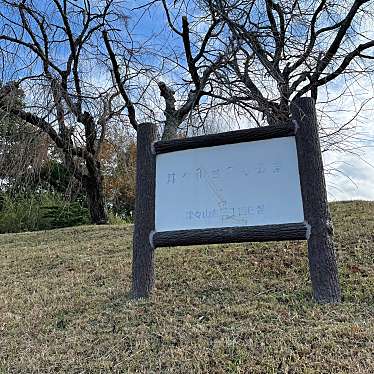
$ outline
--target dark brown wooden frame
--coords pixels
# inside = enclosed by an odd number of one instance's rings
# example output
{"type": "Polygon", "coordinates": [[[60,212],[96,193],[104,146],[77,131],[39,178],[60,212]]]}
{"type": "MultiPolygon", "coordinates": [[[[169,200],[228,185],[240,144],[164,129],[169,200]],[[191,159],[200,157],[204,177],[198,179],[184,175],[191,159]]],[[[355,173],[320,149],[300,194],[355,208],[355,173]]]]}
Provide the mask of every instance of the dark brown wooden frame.
{"type": "Polygon", "coordinates": [[[308,252],[311,277],[315,300],[319,302],[340,302],[340,292],[332,236],[332,227],[328,207],[314,101],[309,98],[301,98],[291,104],[293,119],[290,124],[281,126],[270,126],[174,140],[156,142],[156,127],[152,124],[141,124],[138,129],[137,144],[137,188],[133,253],[133,294],[135,298],[148,296],[154,285],[153,253],[155,248],[163,246],[174,246],[239,242],[293,240],[308,240],[308,252]],[[158,154],[190,149],[284,137],[295,136],[297,149],[299,170],[305,222],[275,225],[236,227],[155,232],[155,192],[156,158],[158,154]]]}
{"type": "MultiPolygon", "coordinates": [[[[261,241],[284,240],[298,240],[307,239],[308,227],[306,223],[298,223],[271,225],[240,227],[231,227],[203,229],[157,232],[152,236],[152,243],[154,248],[165,246],[175,246],[209,244],[215,244],[241,242],[261,241]]],[[[174,140],[156,142],[153,146],[153,150],[156,155],[166,153],[179,151],[183,150],[208,147],[246,142],[251,142],[268,139],[295,136],[296,128],[294,124],[284,126],[271,126],[241,130],[174,140]]]]}

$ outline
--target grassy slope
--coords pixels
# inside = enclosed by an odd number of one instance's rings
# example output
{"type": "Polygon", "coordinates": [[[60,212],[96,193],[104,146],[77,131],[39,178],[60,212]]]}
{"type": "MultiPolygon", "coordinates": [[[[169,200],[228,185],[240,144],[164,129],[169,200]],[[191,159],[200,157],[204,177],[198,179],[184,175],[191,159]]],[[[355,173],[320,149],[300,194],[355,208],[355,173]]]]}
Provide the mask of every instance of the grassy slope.
{"type": "Polygon", "coordinates": [[[312,303],[307,268],[306,244],[302,242],[207,246],[158,250],[156,256],[157,281],[155,293],[149,301],[133,301],[129,299],[131,268],[131,226],[83,227],[44,232],[0,235],[0,373],[47,372],[82,373],[95,372],[137,372],[286,373],[374,373],[374,203],[355,202],[333,205],[337,250],[344,301],[341,305],[321,306],[312,303]]]}

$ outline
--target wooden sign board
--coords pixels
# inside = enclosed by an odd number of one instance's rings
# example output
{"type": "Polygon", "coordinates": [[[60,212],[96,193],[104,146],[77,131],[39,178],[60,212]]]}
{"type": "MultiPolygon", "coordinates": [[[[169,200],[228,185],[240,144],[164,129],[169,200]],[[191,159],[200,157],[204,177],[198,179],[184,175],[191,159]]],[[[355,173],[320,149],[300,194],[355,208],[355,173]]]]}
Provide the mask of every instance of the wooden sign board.
{"type": "Polygon", "coordinates": [[[175,140],[156,142],[156,125],[144,123],[139,125],[137,135],[137,186],[133,248],[133,295],[137,298],[149,295],[154,285],[154,251],[157,247],[238,242],[293,240],[308,240],[308,258],[314,298],[320,302],[339,302],[341,297],[332,237],[332,226],[328,207],[314,101],[310,98],[298,98],[291,103],[292,121],[286,126],[271,126],[175,140]]]}
{"type": "Polygon", "coordinates": [[[235,131],[166,142],[158,142],[153,146],[156,154],[155,193],[155,231],[151,238],[154,247],[163,246],[251,241],[307,239],[308,226],[304,221],[304,217],[295,132],[295,127],[291,125],[282,127],[269,127],[235,131]]]}

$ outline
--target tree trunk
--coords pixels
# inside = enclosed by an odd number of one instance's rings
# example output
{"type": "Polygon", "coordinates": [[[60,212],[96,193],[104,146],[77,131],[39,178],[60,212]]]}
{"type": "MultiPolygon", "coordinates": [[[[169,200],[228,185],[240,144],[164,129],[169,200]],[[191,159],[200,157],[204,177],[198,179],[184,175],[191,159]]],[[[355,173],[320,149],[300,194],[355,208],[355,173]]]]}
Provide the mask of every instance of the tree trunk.
{"type": "Polygon", "coordinates": [[[105,204],[105,199],[103,191],[103,179],[101,175],[100,170],[97,170],[95,175],[90,175],[85,177],[84,185],[86,192],[88,205],[92,224],[105,224],[108,222],[108,218],[106,209],[105,204]]]}
{"type": "Polygon", "coordinates": [[[303,200],[305,218],[311,228],[310,235],[308,242],[308,252],[310,272],[314,297],[318,303],[335,303],[340,302],[341,298],[337,267],[334,248],[332,224],[327,200],[322,158],[319,140],[318,129],[314,99],[307,97],[301,97],[293,101],[291,107],[293,118],[297,123],[296,141],[298,150],[300,171],[305,177],[301,179],[301,185],[303,200]]]}
{"type": "Polygon", "coordinates": [[[155,124],[149,123],[143,123],[138,125],[137,136],[137,157],[136,192],[135,215],[135,224],[133,238],[132,286],[132,294],[134,298],[148,297],[152,291],[154,284],[154,249],[150,239],[153,231],[155,230],[155,186],[156,158],[151,149],[152,144],[156,139],[157,128],[155,124]]]}
{"type": "Polygon", "coordinates": [[[166,119],[164,128],[161,141],[162,140],[171,140],[177,138],[177,133],[180,122],[175,117],[175,113],[172,114],[174,115],[170,115],[166,114],[166,119]]]}

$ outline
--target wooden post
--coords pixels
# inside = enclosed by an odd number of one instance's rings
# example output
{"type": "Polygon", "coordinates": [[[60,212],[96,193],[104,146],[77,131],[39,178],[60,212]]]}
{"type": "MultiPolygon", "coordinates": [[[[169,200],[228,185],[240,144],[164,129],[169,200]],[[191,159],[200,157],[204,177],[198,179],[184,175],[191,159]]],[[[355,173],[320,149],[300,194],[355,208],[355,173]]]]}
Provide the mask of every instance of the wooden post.
{"type": "Polygon", "coordinates": [[[341,301],[341,296],[336,262],[334,249],[332,224],[328,206],[322,159],[319,138],[315,106],[314,99],[307,97],[302,97],[294,100],[291,105],[291,109],[293,121],[296,122],[296,140],[299,163],[299,168],[303,201],[305,219],[310,226],[310,235],[308,239],[308,252],[310,273],[313,290],[313,295],[316,301],[320,303],[337,303],[341,301]]]}
{"type": "Polygon", "coordinates": [[[150,236],[155,227],[155,174],[156,168],[155,159],[155,155],[152,151],[152,145],[156,138],[157,129],[155,124],[149,123],[143,123],[138,125],[137,136],[137,154],[136,187],[135,218],[135,222],[133,238],[132,286],[132,297],[137,298],[148,297],[154,286],[154,249],[151,244],[150,240],[150,236]]]}

